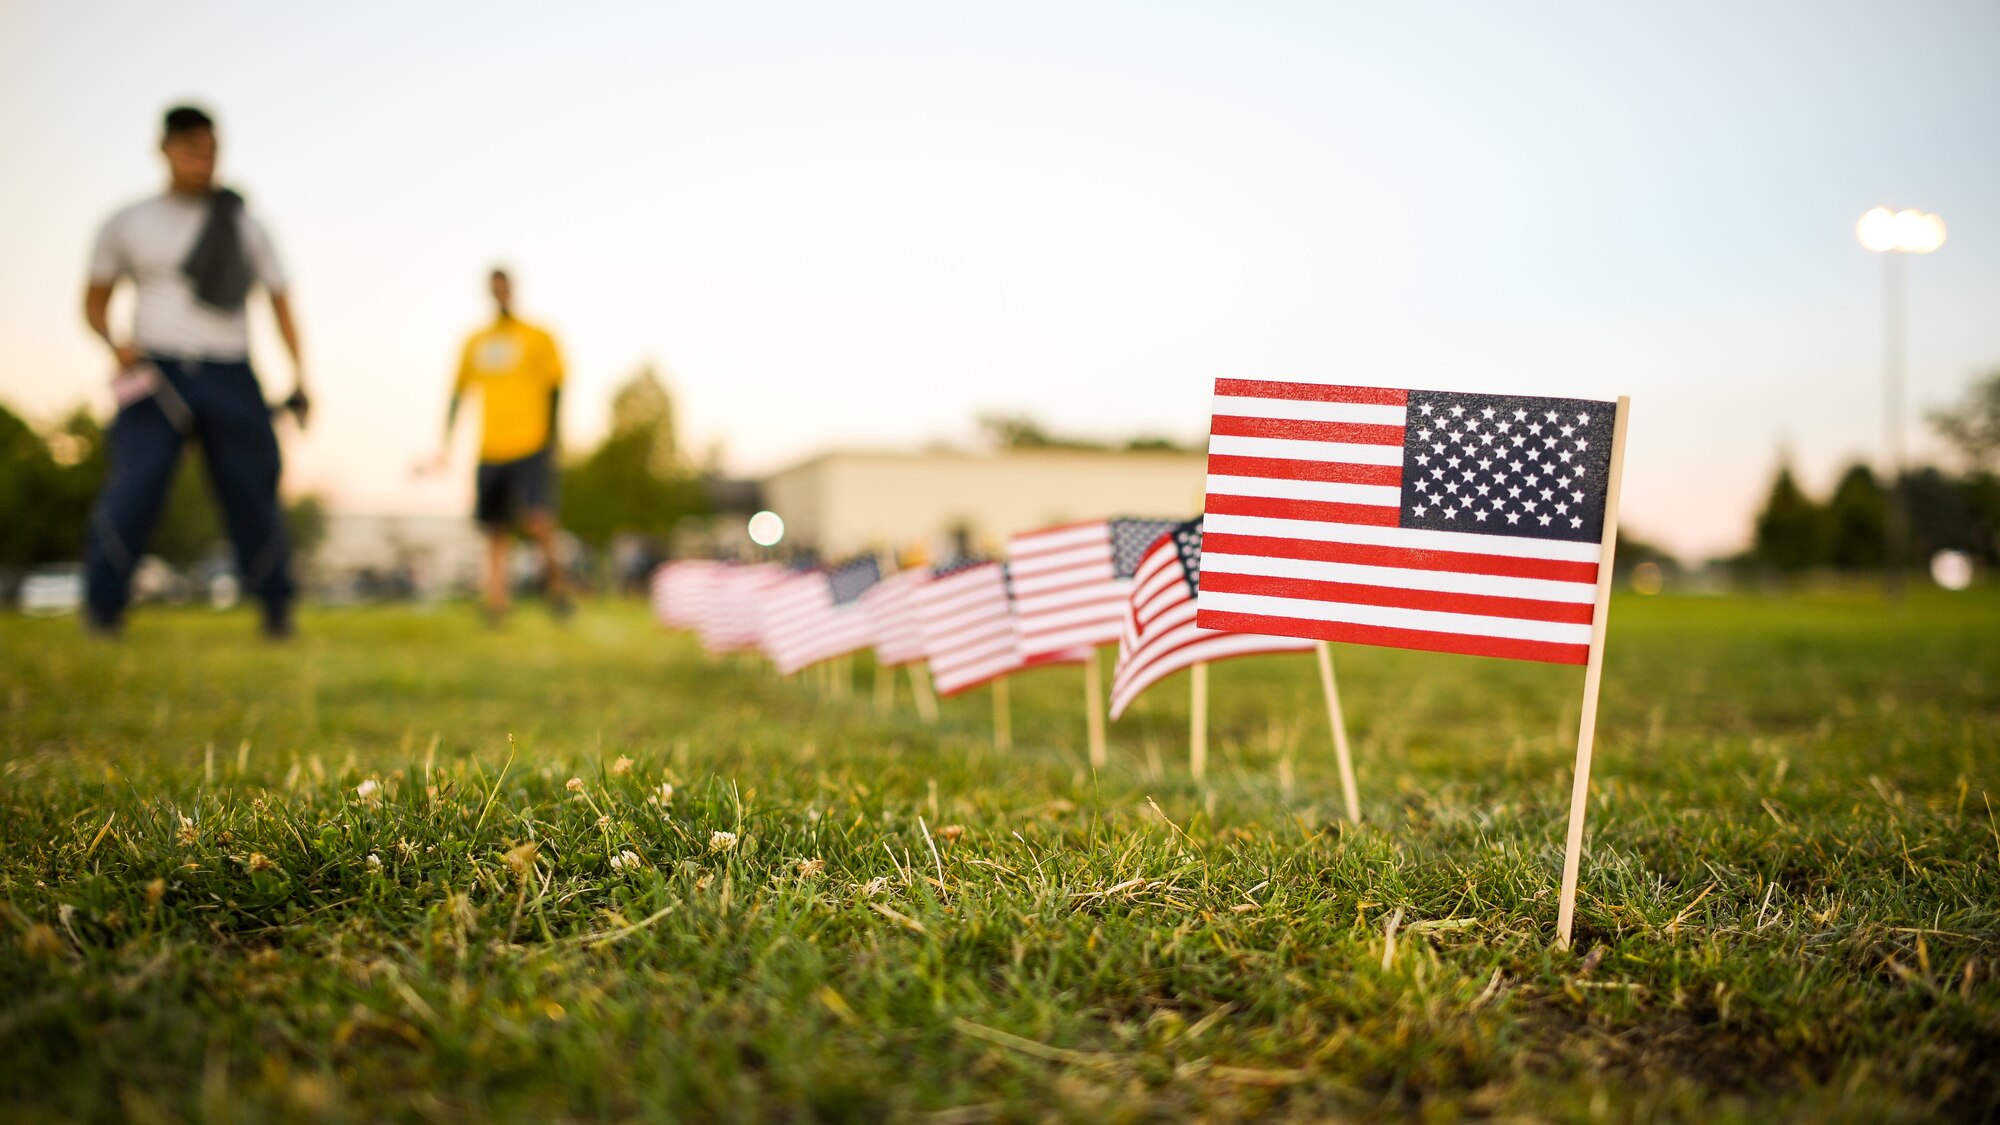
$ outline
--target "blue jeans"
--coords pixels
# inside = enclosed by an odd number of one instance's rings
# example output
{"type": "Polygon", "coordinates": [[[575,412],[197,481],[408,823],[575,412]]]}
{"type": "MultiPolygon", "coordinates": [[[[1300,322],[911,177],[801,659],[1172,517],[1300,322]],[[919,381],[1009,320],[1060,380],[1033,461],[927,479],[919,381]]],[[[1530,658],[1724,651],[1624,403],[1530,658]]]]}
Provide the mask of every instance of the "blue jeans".
{"type": "Polygon", "coordinates": [[[257,379],[247,361],[178,360],[151,358],[179,402],[159,392],[120,410],[107,435],[108,473],[91,516],[86,553],[87,606],[94,623],[116,626],[129,603],[131,578],[163,511],[185,441],[192,437],[201,444],[210,480],[233,545],[243,586],[271,611],[283,611],[296,596],[278,491],[282,459],[269,412],[257,379]]]}

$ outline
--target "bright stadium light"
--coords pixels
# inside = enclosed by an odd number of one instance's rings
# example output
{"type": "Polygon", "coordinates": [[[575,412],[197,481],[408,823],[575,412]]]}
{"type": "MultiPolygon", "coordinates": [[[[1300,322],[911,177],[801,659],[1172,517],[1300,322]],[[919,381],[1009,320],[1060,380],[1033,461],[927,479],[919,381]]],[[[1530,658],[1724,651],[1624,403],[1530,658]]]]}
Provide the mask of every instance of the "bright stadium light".
{"type": "Polygon", "coordinates": [[[748,535],[753,542],[762,547],[773,547],[782,540],[785,532],[784,521],[775,512],[764,510],[756,513],[749,519],[747,527],[748,535]]]}
{"type": "Polygon", "coordinates": [[[1897,227],[1895,212],[1885,207],[1875,207],[1864,213],[1857,225],[1856,232],[1860,243],[1871,252],[1887,252],[1897,248],[1897,227]]]}
{"type": "Polygon", "coordinates": [[[1879,205],[1863,214],[1856,226],[1856,236],[1866,250],[1879,253],[1896,252],[1926,254],[1939,249],[1945,242],[1947,231],[1941,216],[1914,209],[1893,210],[1879,205]]]}
{"type": "Polygon", "coordinates": [[[1884,455],[1889,501],[1885,532],[1884,593],[1893,601],[1900,601],[1907,555],[1908,526],[1907,503],[1902,487],[1906,369],[1907,363],[1904,257],[1910,254],[1929,254],[1944,245],[1947,228],[1939,215],[1914,209],[1895,210],[1879,205],[1865,212],[1856,223],[1855,235],[1865,249],[1884,256],[1883,310],[1884,414],[1884,455]]]}

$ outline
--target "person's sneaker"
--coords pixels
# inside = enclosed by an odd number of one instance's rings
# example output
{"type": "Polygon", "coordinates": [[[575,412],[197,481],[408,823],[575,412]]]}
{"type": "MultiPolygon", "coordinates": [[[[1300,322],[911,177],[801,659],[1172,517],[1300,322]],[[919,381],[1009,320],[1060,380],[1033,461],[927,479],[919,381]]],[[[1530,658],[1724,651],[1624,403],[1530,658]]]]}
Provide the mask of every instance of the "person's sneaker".
{"type": "Polygon", "coordinates": [[[276,642],[288,641],[294,637],[296,630],[291,604],[267,604],[264,608],[261,621],[261,633],[266,640],[276,642]]]}
{"type": "Polygon", "coordinates": [[[113,641],[122,639],[124,628],[122,619],[102,617],[87,610],[83,615],[83,625],[86,635],[95,639],[113,641]]]}

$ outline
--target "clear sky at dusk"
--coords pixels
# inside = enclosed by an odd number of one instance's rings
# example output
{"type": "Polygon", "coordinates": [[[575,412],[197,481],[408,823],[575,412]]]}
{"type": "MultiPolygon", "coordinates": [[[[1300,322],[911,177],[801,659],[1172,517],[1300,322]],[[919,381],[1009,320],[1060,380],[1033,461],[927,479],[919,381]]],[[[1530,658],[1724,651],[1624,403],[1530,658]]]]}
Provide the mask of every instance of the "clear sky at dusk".
{"type": "MultiPolygon", "coordinates": [[[[648,360],[667,373],[693,445],[721,442],[729,468],[752,474],[828,447],[966,439],[977,411],[1026,412],[1063,431],[1200,435],[1213,378],[1273,376],[1636,400],[1625,512],[1634,529],[1692,553],[1737,546],[1782,442],[1814,484],[1880,445],[1880,265],[1853,238],[1855,218],[1878,202],[1937,211],[1951,227],[1944,250],[1910,263],[1912,387],[1918,405],[1947,401],[2000,356],[2000,4],[1670,4],[1648,13],[1614,5],[1091,4],[122,4],[20,0],[0,6],[0,248],[0,400],[44,420],[81,400],[108,406],[106,362],[78,314],[88,240],[101,217],[163,181],[153,147],[160,110],[187,98],[218,112],[224,174],[271,224],[294,282],[321,412],[310,435],[289,442],[292,481],[356,510],[460,510],[464,481],[412,482],[408,466],[433,449],[458,341],[486,315],[482,274],[495,261],[515,268],[522,314],[555,330],[573,370],[564,428],[573,444],[600,434],[611,388],[648,360]]],[[[270,386],[286,385],[280,352],[258,351],[270,386]]]]}

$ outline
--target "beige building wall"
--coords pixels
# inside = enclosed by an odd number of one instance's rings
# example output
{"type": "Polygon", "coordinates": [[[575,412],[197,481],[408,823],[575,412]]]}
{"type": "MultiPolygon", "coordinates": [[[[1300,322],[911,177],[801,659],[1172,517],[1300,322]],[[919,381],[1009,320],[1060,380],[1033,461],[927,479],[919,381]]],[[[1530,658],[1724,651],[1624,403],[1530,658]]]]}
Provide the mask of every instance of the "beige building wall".
{"type": "Polygon", "coordinates": [[[1200,512],[1204,493],[1206,456],[1198,453],[1055,451],[1011,451],[1000,453],[829,453],[775,473],[763,483],[765,505],[785,519],[787,545],[814,549],[831,558],[871,549],[901,551],[920,546],[933,560],[949,555],[955,530],[963,528],[974,551],[1000,553],[1009,534],[1053,524],[1114,516],[1192,518],[1200,512]]]}

